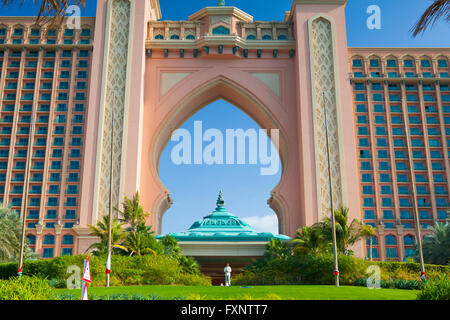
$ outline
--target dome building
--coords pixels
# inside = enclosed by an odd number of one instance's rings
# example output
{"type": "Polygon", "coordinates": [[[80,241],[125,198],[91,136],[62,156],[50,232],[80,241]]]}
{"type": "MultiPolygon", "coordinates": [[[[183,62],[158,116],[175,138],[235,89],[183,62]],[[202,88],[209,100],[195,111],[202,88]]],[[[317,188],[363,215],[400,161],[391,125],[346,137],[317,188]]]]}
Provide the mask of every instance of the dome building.
{"type": "MultiPolygon", "coordinates": [[[[262,257],[265,251],[265,245],[273,239],[279,239],[283,241],[289,241],[291,238],[285,235],[275,235],[269,232],[265,232],[259,233],[253,230],[251,226],[233,214],[227,211],[222,192],[220,192],[216,204],[216,208],[211,214],[196,222],[185,232],[179,232],[171,233],[167,235],[175,238],[178,242],[185,255],[193,257],[200,263],[202,272],[207,275],[212,277],[213,284],[219,284],[223,279],[223,267],[229,262],[235,275],[246,265],[262,257]]],[[[161,239],[166,235],[157,235],[156,239],[161,239]]]]}

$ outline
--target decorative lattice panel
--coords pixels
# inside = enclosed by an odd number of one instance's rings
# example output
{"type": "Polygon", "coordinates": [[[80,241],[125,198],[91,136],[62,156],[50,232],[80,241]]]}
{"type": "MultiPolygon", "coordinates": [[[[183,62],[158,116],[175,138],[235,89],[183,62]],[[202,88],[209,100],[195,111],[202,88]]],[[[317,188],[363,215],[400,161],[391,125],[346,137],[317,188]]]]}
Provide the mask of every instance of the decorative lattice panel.
{"type": "Polygon", "coordinates": [[[97,218],[109,213],[110,186],[111,168],[111,151],[112,125],[111,118],[114,113],[114,128],[113,153],[113,174],[112,191],[113,207],[117,207],[121,201],[120,197],[122,154],[122,141],[124,125],[124,110],[126,90],[127,69],[130,13],[130,2],[127,0],[113,0],[111,6],[110,33],[110,39],[108,48],[107,69],[106,68],[107,76],[106,81],[103,125],[101,160],[99,179],[98,202],[97,218]]]}
{"type": "Polygon", "coordinates": [[[327,113],[328,135],[331,175],[332,179],[333,203],[335,209],[342,204],[343,196],[340,153],[339,144],[340,133],[338,124],[335,75],[333,35],[331,22],[323,18],[318,18],[312,22],[311,39],[312,49],[311,47],[312,79],[313,81],[312,86],[313,94],[315,146],[316,150],[317,176],[319,204],[319,220],[330,215],[330,194],[327,153],[324,110],[324,104],[327,113]]]}

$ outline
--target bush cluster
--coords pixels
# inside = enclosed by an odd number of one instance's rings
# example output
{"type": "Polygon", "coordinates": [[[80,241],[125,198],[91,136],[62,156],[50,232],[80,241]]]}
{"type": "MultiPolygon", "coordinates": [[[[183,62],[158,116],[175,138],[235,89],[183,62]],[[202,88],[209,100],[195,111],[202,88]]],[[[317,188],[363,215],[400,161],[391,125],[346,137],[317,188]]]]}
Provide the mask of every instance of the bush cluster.
{"type": "MultiPolygon", "coordinates": [[[[293,255],[285,259],[270,259],[260,260],[245,268],[242,273],[238,275],[233,279],[233,283],[237,285],[315,284],[326,285],[334,284],[334,276],[333,271],[334,259],[332,254],[312,254],[308,255],[293,255]]],[[[365,285],[369,275],[365,272],[370,265],[378,265],[381,270],[381,283],[383,287],[389,287],[411,289],[418,289],[420,280],[420,265],[416,263],[388,262],[371,262],[351,256],[344,255],[340,255],[338,259],[340,275],[340,283],[343,285],[365,285]]],[[[450,276],[450,266],[426,265],[427,279],[432,280],[441,275],[446,274],[450,276]]]]}
{"type": "Polygon", "coordinates": [[[47,280],[36,277],[21,276],[23,277],[15,277],[8,280],[0,281],[0,300],[54,300],[53,290],[48,283],[47,280]]]}
{"type": "Polygon", "coordinates": [[[447,275],[442,276],[438,276],[433,280],[426,281],[422,288],[422,291],[418,294],[417,299],[420,300],[450,300],[450,281],[447,275]]]}
{"type": "MultiPolygon", "coordinates": [[[[193,285],[211,285],[211,279],[201,274],[191,274],[184,271],[178,260],[162,255],[127,256],[119,255],[112,255],[112,269],[110,282],[110,286],[140,285],[165,285],[170,284],[193,285]]],[[[77,255],[75,256],[62,256],[47,260],[24,261],[23,276],[35,276],[43,279],[47,277],[46,283],[54,287],[62,288],[66,286],[66,280],[71,274],[67,273],[67,268],[72,265],[77,265],[82,272],[83,262],[87,255],[77,255]]],[[[90,261],[92,284],[94,286],[104,286],[106,277],[105,270],[106,260],[106,256],[91,256],[90,261]]],[[[6,264],[0,264],[0,279],[8,279],[14,277],[17,273],[17,263],[8,263],[6,264]]]]}

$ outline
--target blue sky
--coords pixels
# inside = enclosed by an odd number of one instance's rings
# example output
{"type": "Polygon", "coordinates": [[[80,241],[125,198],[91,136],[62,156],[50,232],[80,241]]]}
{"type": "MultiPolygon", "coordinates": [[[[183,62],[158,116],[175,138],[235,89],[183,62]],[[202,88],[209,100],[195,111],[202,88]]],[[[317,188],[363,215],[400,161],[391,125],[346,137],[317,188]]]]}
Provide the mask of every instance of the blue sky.
{"type": "MultiPolygon", "coordinates": [[[[173,232],[186,230],[193,222],[209,214],[214,208],[219,189],[223,191],[227,209],[245,219],[258,231],[277,231],[277,220],[273,212],[266,203],[271,191],[278,183],[281,172],[273,176],[260,176],[259,165],[185,165],[177,166],[171,161],[170,154],[175,143],[169,143],[161,158],[160,167],[160,175],[163,182],[170,191],[175,204],[166,212],[163,221],[163,233],[173,232]]],[[[450,47],[450,26],[445,21],[441,21],[423,35],[413,39],[409,30],[432,0],[349,0],[346,9],[348,46],[358,47],[450,47]],[[381,10],[381,30],[369,30],[365,24],[369,15],[365,12],[370,5],[378,5],[381,10]]],[[[243,112],[224,101],[219,100],[202,109],[181,127],[192,130],[194,120],[202,120],[204,129],[215,128],[220,130],[242,128],[259,128],[256,123],[243,112]]],[[[292,0],[263,1],[259,0],[227,0],[226,5],[235,6],[252,15],[256,21],[283,21],[284,11],[290,11],[292,0]]],[[[164,20],[187,20],[188,16],[206,6],[215,6],[217,0],[160,0],[162,14],[164,20]]],[[[30,6],[22,7],[1,8],[0,15],[35,15],[37,10],[30,6]]],[[[88,5],[81,15],[88,16],[95,16],[95,7],[96,1],[88,0],[88,5]]]]}

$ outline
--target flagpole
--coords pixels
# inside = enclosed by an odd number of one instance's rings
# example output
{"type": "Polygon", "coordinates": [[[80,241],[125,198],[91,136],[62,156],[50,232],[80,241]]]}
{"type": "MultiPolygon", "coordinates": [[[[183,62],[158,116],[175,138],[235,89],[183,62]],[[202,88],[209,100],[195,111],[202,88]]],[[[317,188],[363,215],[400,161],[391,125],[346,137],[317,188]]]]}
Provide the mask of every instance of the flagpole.
{"type": "MultiPolygon", "coordinates": [[[[112,106],[111,111],[111,142],[110,159],[111,163],[110,172],[110,189],[109,210],[109,214],[108,237],[108,244],[107,248],[108,254],[107,259],[107,263],[108,265],[108,261],[110,264],[111,248],[112,225],[112,205],[113,199],[112,201],[113,195],[112,185],[113,181],[113,152],[114,130],[114,110],[112,106]]],[[[111,267],[107,265],[106,270],[106,287],[109,287],[110,277],[110,271],[107,267],[111,267]]],[[[114,97],[115,99],[115,94],[114,97]]]]}
{"type": "Polygon", "coordinates": [[[27,154],[27,167],[25,179],[24,194],[24,203],[21,209],[22,215],[22,229],[20,249],[19,257],[18,270],[18,276],[21,277],[23,273],[23,266],[24,254],[25,244],[26,222],[27,205],[28,199],[28,193],[29,179],[30,167],[32,147],[33,125],[33,116],[31,120],[30,127],[28,145],[28,150],[30,154],[27,154]]]}
{"type": "Polygon", "coordinates": [[[328,138],[327,115],[325,104],[325,92],[323,92],[323,105],[325,125],[326,143],[327,154],[328,170],[329,181],[330,199],[331,214],[332,228],[332,239],[334,259],[334,267],[335,283],[336,287],[339,287],[339,279],[338,258],[336,236],[335,219],[333,203],[332,184],[331,176],[330,161],[329,145],[328,138]]]}

